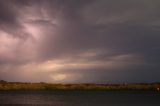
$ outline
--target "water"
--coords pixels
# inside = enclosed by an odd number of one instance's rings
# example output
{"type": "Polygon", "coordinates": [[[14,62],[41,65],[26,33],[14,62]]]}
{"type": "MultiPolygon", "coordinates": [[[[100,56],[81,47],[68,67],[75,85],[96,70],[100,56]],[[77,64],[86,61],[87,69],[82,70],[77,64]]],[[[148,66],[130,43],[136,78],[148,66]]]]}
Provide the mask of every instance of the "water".
{"type": "Polygon", "coordinates": [[[152,91],[95,91],[97,90],[93,91],[26,91],[23,90],[19,91],[0,91],[0,106],[160,106],[160,92],[152,91]]]}

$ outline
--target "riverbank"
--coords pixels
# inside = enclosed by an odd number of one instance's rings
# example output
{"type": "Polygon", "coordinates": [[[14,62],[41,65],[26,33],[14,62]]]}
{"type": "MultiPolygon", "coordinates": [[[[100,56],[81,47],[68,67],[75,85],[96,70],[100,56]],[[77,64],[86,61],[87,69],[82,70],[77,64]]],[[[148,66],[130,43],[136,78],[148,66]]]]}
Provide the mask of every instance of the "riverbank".
{"type": "Polygon", "coordinates": [[[60,84],[44,83],[28,83],[12,82],[0,82],[0,90],[159,90],[160,86],[160,83],[152,83],[130,84],[60,84]]]}

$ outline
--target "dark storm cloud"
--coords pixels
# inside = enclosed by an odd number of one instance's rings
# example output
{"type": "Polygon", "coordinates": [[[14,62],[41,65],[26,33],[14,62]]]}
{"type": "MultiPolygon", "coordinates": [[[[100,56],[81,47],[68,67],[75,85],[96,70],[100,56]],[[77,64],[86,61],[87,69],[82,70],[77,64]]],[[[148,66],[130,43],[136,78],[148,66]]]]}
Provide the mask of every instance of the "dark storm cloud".
{"type": "Polygon", "coordinates": [[[14,10],[14,6],[11,4],[10,3],[12,2],[8,2],[3,0],[1,1],[0,2],[0,15],[1,13],[0,21],[2,25],[2,23],[7,24],[14,24],[16,20],[16,14],[14,10]]]}
{"type": "Polygon", "coordinates": [[[93,82],[102,83],[109,82],[107,83],[118,82],[146,82],[159,81],[158,75],[160,75],[159,68],[160,70],[160,36],[160,32],[159,28],[160,24],[160,17],[159,13],[160,7],[158,0],[123,0],[119,1],[115,0],[60,0],[41,0],[37,1],[33,0],[15,0],[11,1],[1,1],[0,6],[0,25],[1,31],[0,40],[3,47],[0,48],[0,66],[2,70],[0,73],[0,77],[10,80],[17,80],[28,81],[27,76],[31,76],[33,77],[32,81],[64,82],[93,82]],[[23,77],[16,78],[16,74],[23,77]],[[40,76],[33,79],[36,74],[40,76]],[[14,78],[10,77],[14,72],[14,78]],[[13,37],[5,37],[7,36],[15,36],[13,37]],[[18,38],[13,38],[18,35],[18,38]]]}

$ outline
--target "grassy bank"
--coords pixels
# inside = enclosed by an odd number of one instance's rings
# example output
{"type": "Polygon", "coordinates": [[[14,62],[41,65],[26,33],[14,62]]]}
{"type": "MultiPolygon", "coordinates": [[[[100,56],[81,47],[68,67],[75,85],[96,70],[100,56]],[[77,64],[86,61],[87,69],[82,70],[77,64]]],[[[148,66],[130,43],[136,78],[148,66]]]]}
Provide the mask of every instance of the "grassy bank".
{"type": "Polygon", "coordinates": [[[159,83],[142,84],[59,84],[43,83],[22,83],[16,82],[18,83],[8,82],[0,82],[0,90],[155,90],[160,87],[159,85],[160,85],[159,83]]]}

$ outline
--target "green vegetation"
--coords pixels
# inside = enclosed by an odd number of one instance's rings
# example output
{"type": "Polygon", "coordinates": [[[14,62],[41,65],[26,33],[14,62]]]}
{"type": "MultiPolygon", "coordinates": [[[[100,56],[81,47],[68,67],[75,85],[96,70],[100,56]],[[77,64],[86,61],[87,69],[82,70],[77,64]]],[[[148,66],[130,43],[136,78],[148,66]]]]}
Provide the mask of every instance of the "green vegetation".
{"type": "Polygon", "coordinates": [[[155,90],[160,87],[159,85],[160,85],[159,83],[142,84],[59,84],[43,83],[28,83],[12,82],[8,82],[0,80],[0,90],[155,90]]]}

